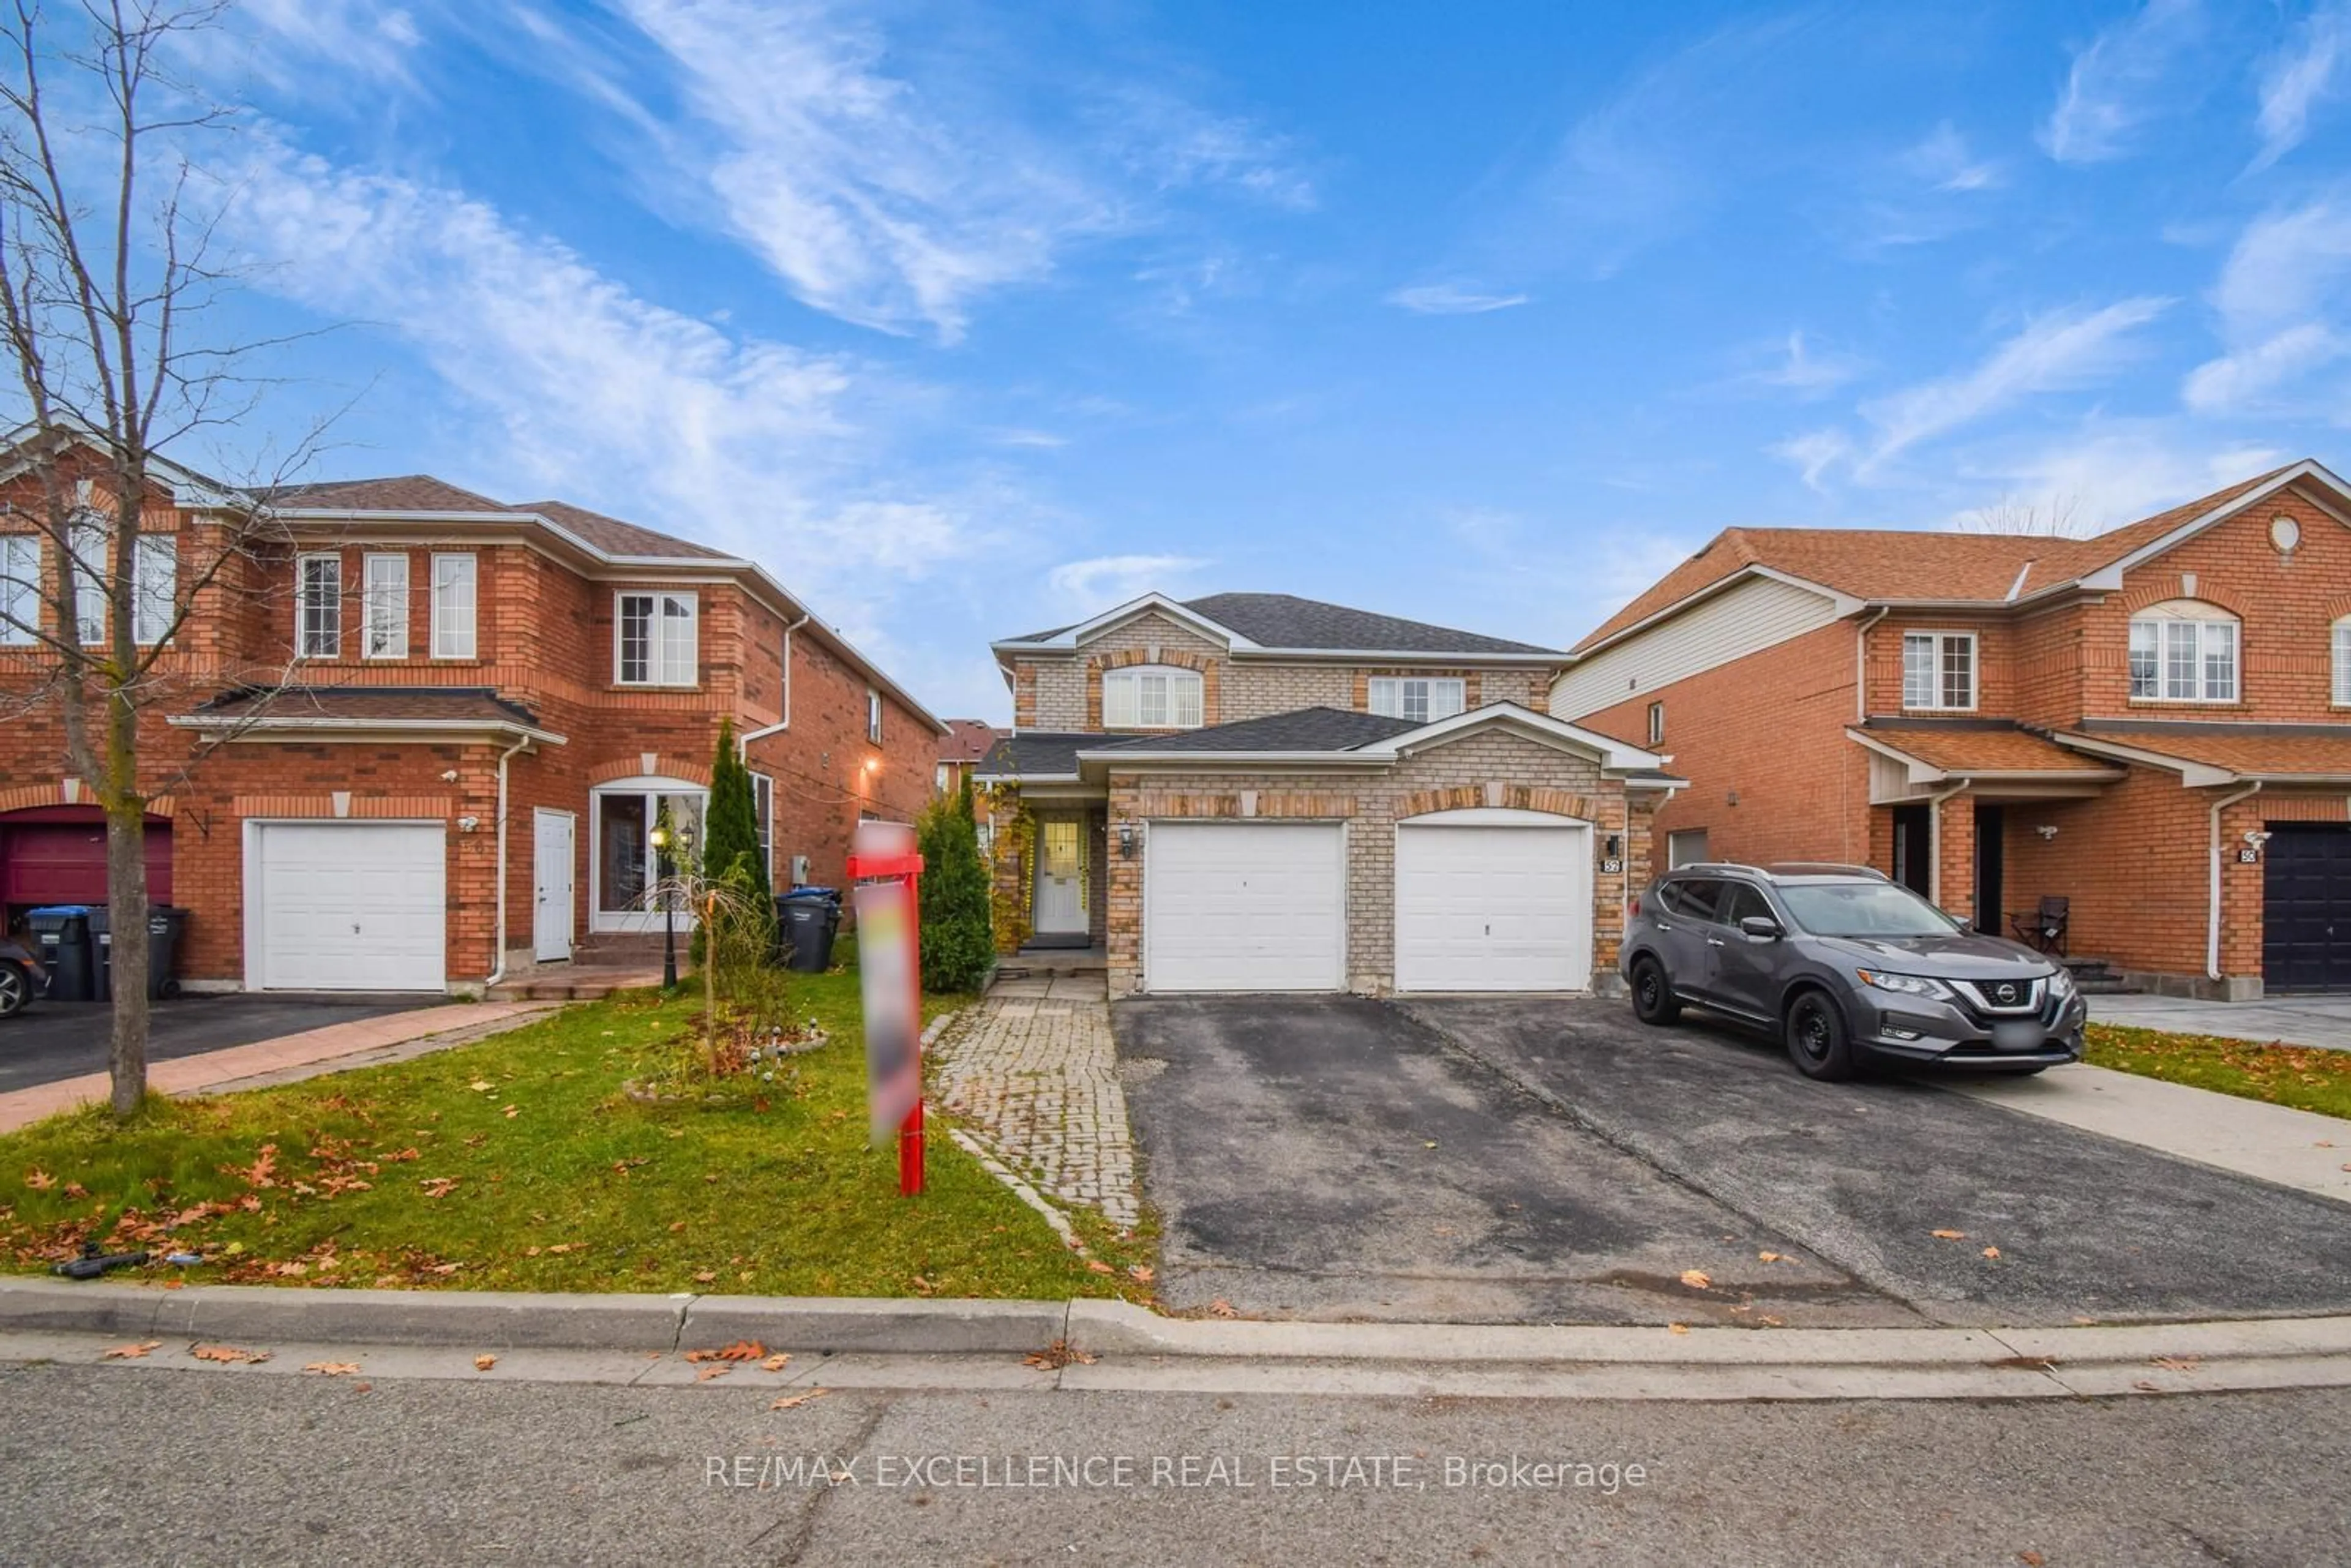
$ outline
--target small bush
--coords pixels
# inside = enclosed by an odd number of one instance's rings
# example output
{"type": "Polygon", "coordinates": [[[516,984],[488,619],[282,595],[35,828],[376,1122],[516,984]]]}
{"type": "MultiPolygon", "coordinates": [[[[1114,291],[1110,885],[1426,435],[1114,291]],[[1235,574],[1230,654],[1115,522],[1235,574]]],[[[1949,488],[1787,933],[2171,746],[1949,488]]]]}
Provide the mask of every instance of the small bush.
{"type": "Polygon", "coordinates": [[[921,963],[923,986],[931,992],[959,992],[976,990],[987,976],[995,956],[989,880],[979,852],[969,783],[956,793],[934,801],[918,822],[918,847],[925,864],[921,882],[921,963]]]}

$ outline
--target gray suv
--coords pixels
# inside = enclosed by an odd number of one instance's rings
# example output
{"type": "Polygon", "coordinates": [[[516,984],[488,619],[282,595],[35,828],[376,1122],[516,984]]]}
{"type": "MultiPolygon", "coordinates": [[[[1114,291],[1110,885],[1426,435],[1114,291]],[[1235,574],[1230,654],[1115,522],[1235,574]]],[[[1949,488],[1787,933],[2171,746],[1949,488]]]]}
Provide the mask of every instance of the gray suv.
{"type": "Polygon", "coordinates": [[[2018,943],[1974,933],[1919,896],[1869,868],[1816,864],[1755,866],[1704,862],[1677,867],[1635,900],[1619,961],[1640,1019],[1656,1026],[1672,1022],[1687,1003],[1767,1030],[1782,1040],[1798,1070],[1817,1080],[1848,1079],[1871,1057],[1993,1071],[2029,1073],[2080,1058],[2086,1009],[2066,969],[2018,943]]]}

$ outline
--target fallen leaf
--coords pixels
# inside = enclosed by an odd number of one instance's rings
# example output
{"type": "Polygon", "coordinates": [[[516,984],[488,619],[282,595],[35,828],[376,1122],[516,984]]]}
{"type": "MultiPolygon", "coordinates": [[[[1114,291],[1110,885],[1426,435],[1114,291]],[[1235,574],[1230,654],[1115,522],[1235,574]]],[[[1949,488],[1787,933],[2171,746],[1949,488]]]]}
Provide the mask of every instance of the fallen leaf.
{"type": "Polygon", "coordinates": [[[33,1190],[47,1190],[56,1185],[56,1177],[37,1167],[26,1171],[24,1178],[25,1186],[33,1190]]]}
{"type": "Polygon", "coordinates": [[[1220,1297],[1212,1301],[1207,1310],[1210,1314],[1217,1317],[1228,1319],[1238,1317],[1238,1313],[1229,1301],[1220,1297]]]}
{"type": "Polygon", "coordinates": [[[2200,1357],[2190,1356],[2158,1356],[2151,1359],[2151,1364],[2168,1371],[2182,1373],[2192,1373],[2200,1366],[2200,1357]]]}
{"type": "Polygon", "coordinates": [[[1100,1260],[1096,1259],[1087,1260],[1087,1267],[1090,1271],[1102,1274],[1111,1274],[1116,1272],[1113,1266],[1100,1260]]]}
{"type": "Polygon", "coordinates": [[[2043,1555],[2036,1551],[2027,1549],[2017,1552],[2017,1561],[2027,1568],[2042,1568],[2045,1562],[2043,1555]]]}
{"type": "Polygon", "coordinates": [[[303,1373],[334,1376],[353,1375],[360,1371],[359,1364],[347,1362],[329,1362],[322,1361],[308,1364],[301,1369],[303,1373]]]}
{"type": "Polygon", "coordinates": [[[1965,1232],[1957,1229],[1938,1228],[1931,1231],[1930,1235],[1937,1239],[1949,1240],[1959,1240],[1967,1239],[1965,1232]]]}
{"type": "Polygon", "coordinates": [[[78,1199],[89,1197],[88,1190],[78,1182],[68,1182],[62,1190],[63,1196],[68,1198],[78,1199]]]}
{"type": "Polygon", "coordinates": [[[421,1179],[420,1184],[423,1190],[423,1196],[429,1199],[438,1199],[444,1197],[458,1185],[460,1178],[436,1177],[421,1179]]]}
{"type": "Polygon", "coordinates": [[[1426,1149],[1434,1150],[1439,1146],[1437,1141],[1424,1140],[1423,1146],[1426,1149]]]}
{"type": "Polygon", "coordinates": [[[469,1083],[468,1087],[471,1091],[478,1092],[490,1092],[494,1089],[495,1085],[489,1082],[478,1079],[469,1083]]]}
{"type": "Polygon", "coordinates": [[[1677,1335],[1684,1335],[1689,1333],[1688,1325],[1679,1322],[1671,1322],[1667,1325],[1668,1333],[1677,1335]]]}
{"type": "Polygon", "coordinates": [[[503,1113],[506,1118],[512,1119],[519,1114],[518,1107],[511,1103],[504,1107],[503,1113]]]}
{"type": "Polygon", "coordinates": [[[789,1353],[777,1353],[768,1356],[760,1362],[760,1369],[771,1373],[782,1372],[792,1358],[789,1353]]]}
{"type": "Polygon", "coordinates": [[[726,1375],[733,1368],[728,1364],[715,1364],[703,1367],[696,1374],[696,1382],[705,1382],[726,1375]]]}
{"type": "Polygon", "coordinates": [[[705,1284],[714,1282],[716,1278],[716,1270],[705,1270],[695,1273],[693,1277],[695,1282],[705,1284]]]}
{"type": "Polygon", "coordinates": [[[1999,1249],[1995,1246],[1983,1247],[1981,1255],[1988,1260],[1997,1260],[2001,1258],[2001,1254],[1999,1249]]]}
{"type": "Polygon", "coordinates": [[[747,1340],[739,1340],[722,1348],[692,1350],[684,1353],[684,1359],[690,1363],[716,1362],[742,1362],[760,1360],[769,1354],[761,1342],[747,1340]]]}
{"type": "Polygon", "coordinates": [[[673,1222],[667,1228],[673,1233],[683,1232],[686,1228],[686,1221],[682,1219],[673,1222]]]}
{"type": "Polygon", "coordinates": [[[1150,1266],[1140,1264],[1129,1266],[1128,1274],[1139,1282],[1147,1284],[1152,1282],[1155,1276],[1155,1271],[1150,1266]]]}
{"type": "Polygon", "coordinates": [[[498,1358],[495,1354],[481,1354],[474,1357],[474,1364],[477,1371],[487,1372],[495,1366],[498,1358]]]}
{"type": "Polygon", "coordinates": [[[1711,1278],[1702,1270],[1691,1269],[1683,1270],[1679,1276],[1680,1282],[1689,1289],[1703,1291],[1711,1288],[1711,1278]]]}
{"type": "Polygon", "coordinates": [[[361,1381],[351,1385],[352,1392],[359,1394],[365,1394],[371,1392],[372,1387],[371,1382],[361,1381]]]}
{"type": "Polygon", "coordinates": [[[266,1351],[248,1351],[223,1344],[201,1344],[192,1348],[190,1354],[193,1359],[224,1364],[256,1364],[269,1360],[273,1353],[266,1351]]]}
{"type": "Polygon", "coordinates": [[[1040,1352],[1032,1353],[1023,1358],[1023,1364],[1040,1370],[1058,1370],[1071,1364],[1092,1364],[1098,1359],[1094,1355],[1069,1344],[1066,1340],[1057,1340],[1040,1352]]]}
{"type": "Polygon", "coordinates": [[[102,1359],[141,1359],[147,1357],[162,1342],[154,1340],[127,1344],[109,1349],[103,1353],[102,1359]]]}
{"type": "Polygon", "coordinates": [[[1782,1260],[1782,1255],[1777,1252],[1769,1250],[1761,1250],[1757,1253],[1758,1260],[1768,1263],[1782,1260]]]}
{"type": "Polygon", "coordinates": [[[2135,1380],[2132,1385],[2136,1390],[2147,1393],[2159,1393],[2164,1391],[2160,1385],[2151,1380],[2135,1380]]]}
{"type": "Polygon", "coordinates": [[[829,1389],[820,1387],[799,1395],[780,1397],[769,1405],[768,1409],[788,1409],[796,1408],[830,1394],[829,1389]]]}

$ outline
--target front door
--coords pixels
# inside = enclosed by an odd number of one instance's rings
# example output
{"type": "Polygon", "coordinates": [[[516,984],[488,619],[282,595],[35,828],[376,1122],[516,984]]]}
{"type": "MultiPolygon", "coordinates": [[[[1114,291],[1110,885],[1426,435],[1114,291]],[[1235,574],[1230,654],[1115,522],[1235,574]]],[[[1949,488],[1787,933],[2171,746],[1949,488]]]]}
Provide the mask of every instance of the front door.
{"type": "Polygon", "coordinates": [[[541,808],[535,814],[535,851],[534,957],[540,962],[563,961],[571,958],[574,914],[574,820],[570,813],[541,808]]]}
{"type": "Polygon", "coordinates": [[[1071,815],[1040,817],[1038,823],[1037,874],[1033,929],[1039,937],[1085,937],[1089,929],[1084,846],[1084,818],[1071,815]]]}
{"type": "Polygon", "coordinates": [[[592,900],[590,929],[600,932],[660,932],[673,919],[679,929],[690,929],[695,916],[682,904],[664,910],[655,888],[676,873],[697,869],[706,790],[684,781],[645,777],[601,786],[591,795],[592,900]],[[672,837],[667,852],[655,851],[651,839],[655,828],[665,828],[672,837]]]}
{"type": "Polygon", "coordinates": [[[2004,809],[1999,806],[1978,804],[1974,810],[1975,853],[1974,922],[1977,931],[1998,936],[2005,933],[2001,912],[2004,875],[2004,809]]]}
{"type": "Polygon", "coordinates": [[[1933,839],[1930,807],[1924,805],[1904,805],[1892,808],[1893,850],[1893,880],[1922,897],[1929,896],[1932,887],[1933,839]]]}

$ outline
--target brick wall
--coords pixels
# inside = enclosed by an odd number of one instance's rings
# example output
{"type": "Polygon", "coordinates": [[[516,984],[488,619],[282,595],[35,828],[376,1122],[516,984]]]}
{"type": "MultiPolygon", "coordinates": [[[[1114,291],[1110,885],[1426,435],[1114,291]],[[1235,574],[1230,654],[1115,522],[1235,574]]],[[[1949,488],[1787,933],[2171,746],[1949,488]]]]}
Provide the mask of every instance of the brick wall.
{"type": "MultiPolygon", "coordinates": [[[[1364,994],[1383,994],[1394,986],[1394,825],[1402,818],[1440,810],[1497,806],[1575,816],[1593,822],[1594,980],[1602,983],[1613,971],[1629,890],[1646,881],[1652,812],[1630,810],[1623,786],[1602,779],[1593,762],[1521,737],[1487,732],[1429,749],[1377,776],[1343,773],[1254,776],[1226,773],[1113,775],[1109,824],[1113,838],[1120,823],[1174,818],[1334,820],[1346,823],[1348,987],[1364,994]],[[1625,838],[1625,870],[1612,875],[1598,870],[1606,836],[1625,838]]],[[[1108,950],[1113,990],[1124,995],[1141,984],[1143,855],[1128,861],[1113,855],[1110,862],[1108,950]]]]}

